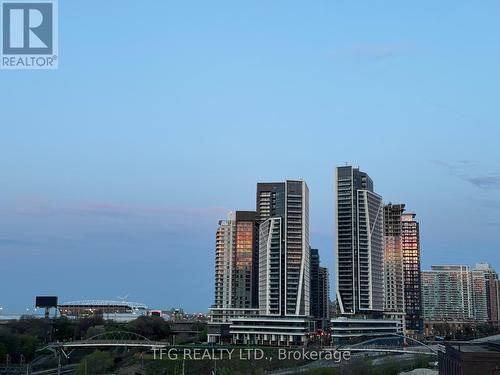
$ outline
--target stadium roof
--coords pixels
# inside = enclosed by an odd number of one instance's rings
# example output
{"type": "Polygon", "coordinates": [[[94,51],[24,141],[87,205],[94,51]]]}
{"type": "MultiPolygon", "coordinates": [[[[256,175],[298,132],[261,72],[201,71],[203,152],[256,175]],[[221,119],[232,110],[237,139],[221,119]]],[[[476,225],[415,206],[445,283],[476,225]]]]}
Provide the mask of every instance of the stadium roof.
{"type": "Polygon", "coordinates": [[[83,300],[81,301],[72,301],[59,304],[59,306],[116,306],[120,306],[129,307],[133,309],[148,309],[148,306],[142,303],[123,301],[101,300],[83,300]]]}

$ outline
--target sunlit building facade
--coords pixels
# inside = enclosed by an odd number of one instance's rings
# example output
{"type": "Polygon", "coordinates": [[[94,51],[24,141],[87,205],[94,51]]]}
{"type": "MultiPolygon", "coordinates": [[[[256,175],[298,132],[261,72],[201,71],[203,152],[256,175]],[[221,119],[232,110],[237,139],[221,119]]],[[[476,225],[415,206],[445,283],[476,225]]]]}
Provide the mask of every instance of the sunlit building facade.
{"type": "Polygon", "coordinates": [[[256,221],[256,213],[252,211],[237,211],[228,213],[228,220],[220,221],[216,236],[215,287],[215,299],[214,308],[244,309],[257,307],[258,301],[258,291],[256,286],[258,253],[257,252],[257,239],[258,231],[256,221]]]}
{"type": "Polygon", "coordinates": [[[208,342],[215,343],[230,340],[229,327],[233,319],[258,315],[258,228],[255,211],[235,211],[228,214],[227,220],[220,220],[216,234],[215,257],[215,296],[214,303],[210,309],[208,327],[208,342]]]}
{"type": "Polygon", "coordinates": [[[404,302],[404,311],[406,315],[405,321],[406,329],[409,333],[421,333],[423,329],[421,286],[421,260],[420,237],[420,229],[419,222],[415,220],[416,214],[412,212],[402,212],[401,219],[402,228],[401,232],[403,263],[403,280],[404,302]]]}
{"type": "Polygon", "coordinates": [[[384,207],[384,261],[385,283],[385,302],[384,307],[386,312],[403,312],[405,307],[404,296],[403,265],[402,215],[404,211],[405,204],[394,204],[390,203],[384,207]]]}

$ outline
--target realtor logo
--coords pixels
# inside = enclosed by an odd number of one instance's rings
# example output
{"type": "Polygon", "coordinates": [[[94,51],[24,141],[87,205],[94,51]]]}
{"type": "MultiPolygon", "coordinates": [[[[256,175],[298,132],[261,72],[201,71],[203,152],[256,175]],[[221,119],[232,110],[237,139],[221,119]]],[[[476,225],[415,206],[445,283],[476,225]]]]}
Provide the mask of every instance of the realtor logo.
{"type": "Polygon", "coordinates": [[[55,0],[21,1],[23,2],[2,0],[1,5],[1,19],[2,23],[1,30],[2,34],[1,39],[2,43],[0,60],[2,69],[57,69],[57,42],[57,4],[55,0]]]}

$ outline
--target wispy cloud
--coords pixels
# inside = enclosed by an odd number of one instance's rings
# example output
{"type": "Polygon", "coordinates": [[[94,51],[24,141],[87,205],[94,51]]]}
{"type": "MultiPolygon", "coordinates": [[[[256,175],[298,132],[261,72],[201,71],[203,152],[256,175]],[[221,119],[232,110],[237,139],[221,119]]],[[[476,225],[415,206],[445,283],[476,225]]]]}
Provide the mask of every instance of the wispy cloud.
{"type": "Polygon", "coordinates": [[[0,247],[6,246],[11,247],[26,246],[30,246],[35,244],[36,243],[27,240],[15,238],[0,238],[0,247]]]}
{"type": "Polygon", "coordinates": [[[490,223],[486,223],[486,225],[500,228],[500,222],[488,222],[490,223]]]}
{"type": "Polygon", "coordinates": [[[494,200],[484,200],[483,202],[482,200],[482,205],[487,208],[498,209],[500,209],[500,201],[494,200]]]}
{"type": "Polygon", "coordinates": [[[495,175],[472,176],[461,176],[462,179],[478,187],[483,189],[488,190],[500,189],[500,174],[495,175]]]}
{"type": "Polygon", "coordinates": [[[475,166],[479,165],[479,162],[476,160],[470,160],[464,159],[466,160],[461,160],[457,161],[458,164],[464,166],[475,166]]]}
{"type": "Polygon", "coordinates": [[[107,203],[92,203],[28,202],[24,201],[0,204],[0,218],[4,234],[0,239],[0,249],[9,249],[14,252],[18,249],[41,249],[48,252],[64,248],[105,248],[114,249],[118,246],[130,247],[135,246],[140,247],[144,244],[155,246],[189,241],[193,243],[212,234],[216,228],[218,220],[226,217],[229,210],[220,206],[197,207],[182,207],[148,206],[107,203]]]}
{"type": "Polygon", "coordinates": [[[494,173],[482,174],[474,173],[480,165],[478,161],[474,160],[460,160],[455,162],[451,162],[442,160],[431,160],[432,163],[445,169],[446,169],[449,174],[484,190],[493,190],[500,189],[500,173],[494,173]],[[471,172],[470,168],[474,168],[475,170],[471,172]]]}
{"type": "Polygon", "coordinates": [[[434,160],[430,160],[430,162],[436,165],[447,168],[451,172],[455,173],[460,170],[462,170],[465,168],[478,166],[479,162],[476,160],[468,159],[464,159],[452,162],[446,161],[445,160],[433,159],[434,160]]]}
{"type": "Polygon", "coordinates": [[[115,217],[115,218],[158,214],[206,217],[216,215],[226,215],[229,209],[219,206],[197,207],[176,207],[154,206],[144,206],[107,203],[85,203],[69,205],[58,204],[54,204],[38,201],[27,201],[8,207],[0,208],[0,211],[18,215],[33,216],[77,215],[90,215],[106,217],[115,217]]]}
{"type": "Polygon", "coordinates": [[[104,204],[90,204],[73,207],[71,210],[76,213],[105,216],[129,216],[149,214],[175,214],[189,216],[211,216],[216,214],[225,215],[229,210],[223,207],[216,206],[210,207],[173,207],[151,206],[118,205],[114,204],[104,204]]]}

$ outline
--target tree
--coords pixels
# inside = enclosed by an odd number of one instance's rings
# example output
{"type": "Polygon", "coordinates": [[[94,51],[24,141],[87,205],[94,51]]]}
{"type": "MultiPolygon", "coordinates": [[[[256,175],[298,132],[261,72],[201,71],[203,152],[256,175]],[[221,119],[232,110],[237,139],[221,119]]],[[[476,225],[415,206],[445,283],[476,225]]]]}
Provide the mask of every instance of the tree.
{"type": "Polygon", "coordinates": [[[481,323],[477,325],[477,330],[480,337],[489,336],[493,335],[498,333],[498,330],[494,325],[486,323],[481,323]]]}
{"type": "Polygon", "coordinates": [[[462,334],[465,339],[468,339],[473,338],[474,334],[474,329],[472,325],[473,324],[464,324],[462,330],[462,334]]]}
{"type": "Polygon", "coordinates": [[[88,328],[84,337],[87,338],[89,338],[97,335],[102,334],[106,332],[105,328],[102,326],[95,326],[97,327],[92,327],[88,328]]]}
{"type": "Polygon", "coordinates": [[[7,324],[7,328],[13,333],[22,335],[24,334],[36,337],[39,341],[43,342],[47,342],[50,338],[51,327],[49,322],[43,319],[38,319],[30,317],[23,317],[16,321],[12,321],[7,324]]]}
{"type": "Polygon", "coordinates": [[[196,322],[192,324],[191,329],[198,332],[198,340],[203,342],[207,340],[207,324],[205,323],[200,322],[196,322]]]}
{"type": "Polygon", "coordinates": [[[64,316],[60,318],[53,322],[54,333],[54,337],[59,341],[67,341],[73,339],[75,334],[75,328],[74,323],[64,316]]]}
{"type": "Polygon", "coordinates": [[[97,315],[81,319],[78,320],[75,329],[75,338],[78,339],[86,337],[90,337],[89,333],[88,333],[90,329],[95,327],[98,326],[102,326],[104,325],[104,321],[101,316],[97,315]]]}
{"type": "Polygon", "coordinates": [[[206,342],[208,337],[208,330],[206,326],[205,326],[200,333],[199,332],[198,339],[202,342],[206,342]]]}
{"type": "Polygon", "coordinates": [[[4,361],[8,353],[8,351],[6,345],[2,343],[0,343],[0,362],[1,364],[3,360],[4,361]]]}
{"type": "Polygon", "coordinates": [[[0,358],[0,363],[4,362],[7,354],[16,361],[17,361],[20,356],[21,352],[21,345],[20,341],[19,336],[7,330],[0,326],[0,343],[3,347],[6,352],[4,356],[0,358]]]}
{"type": "Polygon", "coordinates": [[[36,350],[38,346],[38,340],[33,336],[27,335],[22,335],[19,337],[20,341],[21,348],[21,352],[25,358],[29,361],[33,360],[35,358],[36,350]]]}
{"type": "Polygon", "coordinates": [[[97,350],[83,358],[78,365],[76,369],[76,375],[96,375],[104,373],[113,368],[114,364],[114,360],[110,353],[97,350]]]}
{"type": "Polygon", "coordinates": [[[145,337],[151,340],[160,340],[168,338],[171,332],[169,323],[162,318],[157,316],[141,316],[127,324],[127,330],[136,333],[145,337]]]}
{"type": "Polygon", "coordinates": [[[443,323],[438,323],[433,326],[435,334],[442,336],[443,336],[447,339],[449,339],[455,334],[454,330],[451,325],[447,322],[441,322],[443,323]]]}

